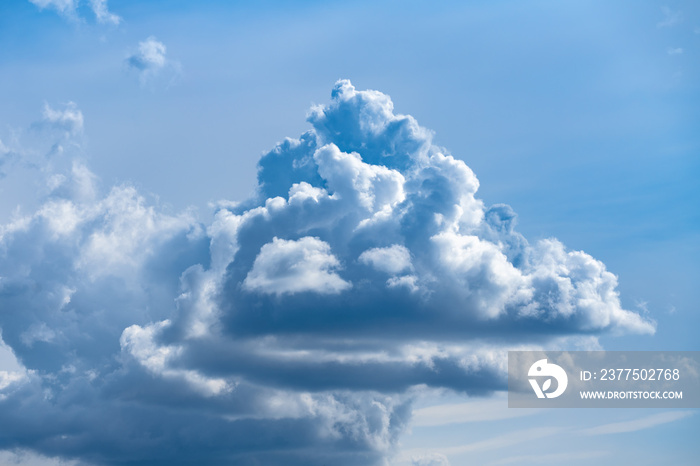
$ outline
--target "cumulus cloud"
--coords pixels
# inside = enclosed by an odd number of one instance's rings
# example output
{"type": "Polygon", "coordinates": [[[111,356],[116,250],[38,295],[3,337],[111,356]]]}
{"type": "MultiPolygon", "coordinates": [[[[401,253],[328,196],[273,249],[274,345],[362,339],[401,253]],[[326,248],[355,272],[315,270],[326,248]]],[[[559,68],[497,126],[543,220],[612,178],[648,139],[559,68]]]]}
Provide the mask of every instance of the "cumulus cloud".
{"type": "Polygon", "coordinates": [[[395,275],[404,271],[412,269],[410,253],[403,245],[393,245],[392,246],[383,248],[372,248],[365,251],[359,256],[358,260],[363,263],[392,275],[395,275]]]}
{"type": "Polygon", "coordinates": [[[340,278],[334,271],[340,264],[336,257],[331,254],[329,245],[317,238],[309,237],[304,237],[296,241],[284,240],[274,237],[272,242],[263,245],[249,273],[243,282],[244,288],[270,294],[297,293],[307,291],[323,294],[336,294],[350,287],[349,283],[340,278]]]}
{"type": "Polygon", "coordinates": [[[171,84],[178,75],[180,71],[180,65],[178,61],[171,60],[166,57],[167,50],[165,45],[152,36],[139,43],[137,51],[129,55],[126,59],[126,63],[128,67],[138,72],[142,85],[155,80],[163,80],[167,84],[171,84]]]}
{"type": "MultiPolygon", "coordinates": [[[[21,366],[20,375],[1,378],[0,409],[1,449],[20,447],[48,457],[74,458],[89,464],[171,464],[174,460],[199,463],[380,465],[394,454],[398,439],[410,421],[412,397],[427,390],[447,390],[476,396],[506,389],[506,350],[517,348],[575,349],[596,345],[595,336],[605,332],[653,333],[656,324],[620,306],[616,278],[602,262],[581,251],[571,251],[554,238],[530,244],[515,228],[516,214],[506,204],[487,206],[476,195],[480,183],[468,165],[432,143],[432,134],[408,115],[395,115],[390,97],[376,91],[358,91],[345,79],[334,86],[329,104],[313,108],[307,117],[312,128],[297,139],[286,139],[259,160],[257,193],[245,202],[222,204],[210,225],[202,225],[190,212],[167,214],[128,184],[104,190],[86,166],[78,162],[50,176],[55,185],[36,212],[18,217],[0,227],[0,325],[4,341],[21,366]]],[[[44,123],[68,134],[83,130],[82,114],[70,105],[60,112],[47,107],[44,123]]],[[[166,49],[144,48],[134,67],[158,66],[166,49]]],[[[446,464],[443,457],[417,458],[418,464],[446,464]]]]}

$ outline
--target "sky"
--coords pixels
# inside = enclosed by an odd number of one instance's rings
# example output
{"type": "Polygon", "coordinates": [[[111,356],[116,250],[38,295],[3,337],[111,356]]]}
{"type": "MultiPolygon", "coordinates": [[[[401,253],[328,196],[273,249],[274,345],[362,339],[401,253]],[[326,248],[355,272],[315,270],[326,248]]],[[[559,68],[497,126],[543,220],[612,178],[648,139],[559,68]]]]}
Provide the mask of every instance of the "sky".
{"type": "Polygon", "coordinates": [[[698,350],[700,266],[700,6],[693,1],[301,2],[7,0],[0,9],[0,463],[40,465],[201,464],[455,466],[473,464],[697,464],[700,420],[696,410],[620,409],[508,409],[505,395],[507,350],[698,350]]]}

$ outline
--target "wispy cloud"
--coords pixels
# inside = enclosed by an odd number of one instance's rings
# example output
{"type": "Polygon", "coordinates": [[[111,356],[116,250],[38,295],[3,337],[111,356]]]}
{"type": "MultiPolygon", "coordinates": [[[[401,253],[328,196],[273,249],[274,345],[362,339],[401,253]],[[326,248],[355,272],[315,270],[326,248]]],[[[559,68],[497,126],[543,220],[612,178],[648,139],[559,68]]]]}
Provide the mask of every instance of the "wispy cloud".
{"type": "Polygon", "coordinates": [[[518,465],[523,464],[567,464],[577,460],[585,460],[599,458],[611,454],[607,451],[596,450],[592,451],[575,451],[563,453],[544,453],[540,455],[523,455],[507,457],[489,464],[495,466],[514,464],[518,465]]]}
{"type": "Polygon", "coordinates": [[[75,14],[75,12],[78,2],[77,0],[28,0],[34,4],[41,9],[52,9],[63,15],[75,14]]]}
{"type": "Polygon", "coordinates": [[[606,424],[580,431],[585,435],[602,435],[624,433],[637,431],[652,428],[660,425],[677,421],[688,417],[694,414],[692,411],[670,411],[656,414],[633,420],[606,424]]]}
{"type": "Polygon", "coordinates": [[[667,50],[667,54],[672,55],[679,55],[683,54],[684,51],[683,48],[677,47],[678,48],[669,47],[667,50]]]}
{"type": "Polygon", "coordinates": [[[429,454],[415,455],[411,458],[411,462],[412,466],[450,466],[450,462],[445,455],[438,453],[427,453],[429,454]]]}
{"type": "Polygon", "coordinates": [[[667,6],[662,6],[661,9],[664,17],[657,25],[658,28],[669,27],[673,26],[679,23],[682,19],[682,11],[675,11],[671,9],[667,6]]]}
{"type": "Polygon", "coordinates": [[[170,59],[166,57],[167,47],[161,42],[152,36],[139,43],[137,51],[129,55],[126,59],[126,63],[128,67],[138,72],[142,85],[160,79],[165,80],[166,85],[171,83],[176,79],[180,72],[181,66],[179,62],[170,59]]]}
{"type": "Polygon", "coordinates": [[[45,102],[41,120],[37,121],[32,124],[32,128],[38,132],[36,139],[52,143],[50,149],[44,154],[52,156],[63,153],[66,149],[80,149],[84,130],[84,120],[83,113],[73,101],[68,103],[54,107],[45,102]]]}
{"type": "Polygon", "coordinates": [[[0,178],[6,175],[2,167],[7,164],[11,159],[13,154],[11,150],[0,140],[0,178]]]}
{"type": "Polygon", "coordinates": [[[503,399],[489,400],[480,399],[471,402],[454,404],[447,404],[418,409],[414,411],[413,416],[412,425],[418,427],[423,427],[445,425],[457,423],[490,421],[507,419],[535,414],[539,410],[533,409],[507,409],[507,400],[503,399]]]}
{"type": "Polygon", "coordinates": [[[561,429],[553,427],[539,427],[515,431],[467,444],[440,448],[433,451],[425,451],[425,449],[414,449],[405,451],[401,453],[399,458],[406,458],[419,457],[424,455],[437,454],[443,455],[450,457],[467,453],[498,450],[524,443],[534,442],[544,438],[555,436],[563,431],[561,429]]]}
{"type": "Polygon", "coordinates": [[[107,0],[90,0],[90,4],[93,12],[98,22],[103,23],[108,23],[112,24],[117,25],[121,22],[121,18],[108,10],[107,0]]]}
{"type": "MultiPolygon", "coordinates": [[[[28,0],[41,9],[51,9],[57,12],[63,16],[70,19],[76,20],[80,19],[77,11],[80,4],[80,0],[28,0]]],[[[89,0],[89,6],[95,16],[98,23],[117,25],[121,22],[121,18],[117,15],[109,11],[107,0],[89,0]]]]}
{"type": "Polygon", "coordinates": [[[82,113],[74,102],[68,102],[63,109],[54,109],[46,102],[44,106],[42,124],[46,126],[60,131],[64,131],[67,135],[76,135],[83,132],[84,119],[82,113]]]}

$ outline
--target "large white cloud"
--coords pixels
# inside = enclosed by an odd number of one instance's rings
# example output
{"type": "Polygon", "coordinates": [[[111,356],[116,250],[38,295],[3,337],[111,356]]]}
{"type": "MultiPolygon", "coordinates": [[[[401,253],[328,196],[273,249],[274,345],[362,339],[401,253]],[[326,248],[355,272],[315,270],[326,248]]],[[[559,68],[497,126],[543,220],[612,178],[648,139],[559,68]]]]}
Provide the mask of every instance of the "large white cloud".
{"type": "MultiPolygon", "coordinates": [[[[308,118],[313,128],[298,139],[286,139],[260,160],[258,193],[247,201],[218,209],[211,225],[202,225],[188,212],[172,215],[151,204],[130,185],[117,186],[103,192],[96,177],[80,162],[59,165],[41,207],[0,227],[0,325],[4,342],[21,366],[0,373],[0,430],[11,433],[0,440],[0,449],[20,447],[51,457],[77,458],[89,464],[169,464],[178,461],[248,464],[380,464],[390,457],[410,417],[410,400],[416,392],[433,388],[477,395],[505,389],[506,352],[510,348],[572,348],[596,346],[595,335],[605,332],[654,332],[654,324],[620,306],[616,278],[602,263],[581,251],[570,251],[554,238],[530,244],[515,229],[515,213],[506,205],[487,206],[476,197],[479,181],[466,164],[432,143],[432,134],[409,116],[395,115],[389,97],[377,91],[358,91],[347,81],[336,83],[330,104],[313,108],[308,118]]],[[[73,138],[84,122],[75,105],[45,114],[45,120],[62,128],[59,139],[73,138]]],[[[415,458],[416,464],[446,464],[443,457],[415,458]]]]}

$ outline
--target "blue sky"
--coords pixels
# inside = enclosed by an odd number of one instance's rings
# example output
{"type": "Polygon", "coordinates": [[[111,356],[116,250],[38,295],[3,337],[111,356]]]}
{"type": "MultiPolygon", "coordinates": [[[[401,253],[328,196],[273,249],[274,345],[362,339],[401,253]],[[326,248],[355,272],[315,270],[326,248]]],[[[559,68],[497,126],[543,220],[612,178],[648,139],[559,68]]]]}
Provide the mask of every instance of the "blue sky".
{"type": "Polygon", "coordinates": [[[38,464],[169,464],[174,457],[217,463],[266,464],[383,464],[436,466],[470,464],[619,463],[696,463],[699,420],[694,411],[624,410],[508,411],[503,394],[502,354],[507,348],[534,345],[543,349],[700,350],[697,337],[700,270],[700,136],[700,8],[693,2],[393,2],[174,2],[10,0],[0,4],[0,220],[0,424],[7,435],[0,458],[38,464]],[[101,419],[110,427],[96,435],[101,419]]]}

